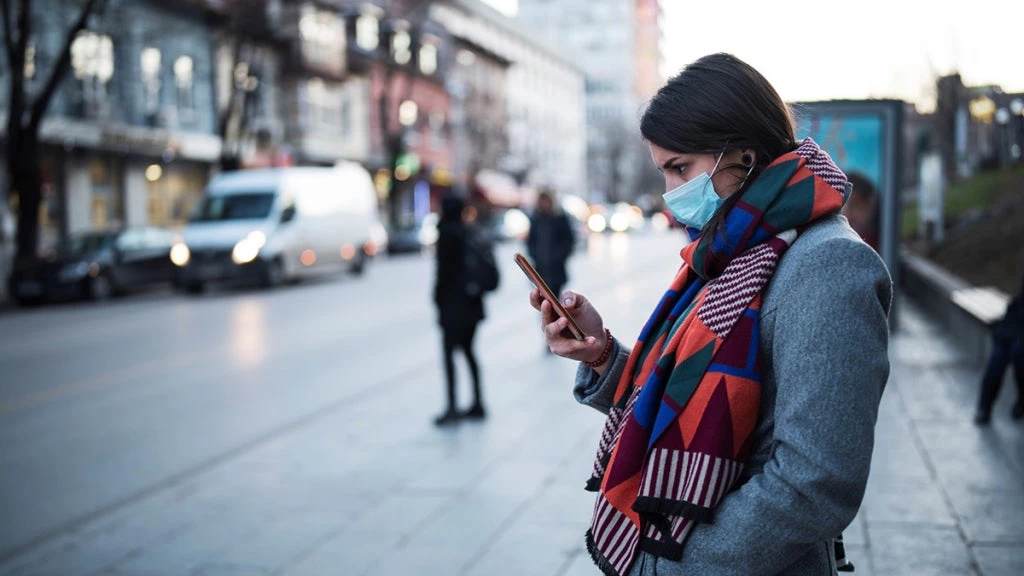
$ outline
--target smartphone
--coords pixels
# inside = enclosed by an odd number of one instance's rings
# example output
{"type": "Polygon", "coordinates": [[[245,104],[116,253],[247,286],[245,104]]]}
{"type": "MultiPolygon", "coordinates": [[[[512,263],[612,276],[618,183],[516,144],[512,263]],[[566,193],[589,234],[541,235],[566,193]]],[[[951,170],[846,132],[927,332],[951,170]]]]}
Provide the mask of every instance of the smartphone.
{"type": "Polygon", "coordinates": [[[574,319],[564,307],[560,301],[558,296],[554,294],[547,284],[526,257],[520,253],[515,253],[515,260],[516,262],[530,280],[555,309],[559,316],[565,318],[568,322],[570,331],[577,341],[583,341],[586,335],[574,319]]]}

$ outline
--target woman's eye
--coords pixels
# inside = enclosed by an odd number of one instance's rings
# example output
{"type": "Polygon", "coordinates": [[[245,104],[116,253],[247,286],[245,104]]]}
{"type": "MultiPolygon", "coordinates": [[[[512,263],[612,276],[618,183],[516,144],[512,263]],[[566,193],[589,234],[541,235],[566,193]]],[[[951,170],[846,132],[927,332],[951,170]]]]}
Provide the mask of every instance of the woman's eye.
{"type": "Polygon", "coordinates": [[[674,166],[673,165],[673,169],[677,171],[680,174],[684,174],[688,166],[689,165],[683,164],[679,164],[674,166]]]}

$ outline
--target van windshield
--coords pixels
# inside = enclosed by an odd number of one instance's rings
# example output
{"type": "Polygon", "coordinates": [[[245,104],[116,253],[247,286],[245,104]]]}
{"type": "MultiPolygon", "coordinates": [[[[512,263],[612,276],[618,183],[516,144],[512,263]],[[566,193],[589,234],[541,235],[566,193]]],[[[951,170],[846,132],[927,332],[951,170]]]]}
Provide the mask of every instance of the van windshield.
{"type": "Polygon", "coordinates": [[[191,218],[191,222],[221,221],[225,220],[264,219],[269,215],[273,205],[275,196],[271,193],[245,193],[241,194],[210,196],[205,197],[191,218]]]}

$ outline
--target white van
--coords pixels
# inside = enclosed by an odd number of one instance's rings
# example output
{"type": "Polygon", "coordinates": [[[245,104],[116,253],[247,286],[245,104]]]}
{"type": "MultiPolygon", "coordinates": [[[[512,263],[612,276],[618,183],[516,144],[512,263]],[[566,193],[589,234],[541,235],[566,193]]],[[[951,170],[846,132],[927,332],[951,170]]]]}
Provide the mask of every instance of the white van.
{"type": "Polygon", "coordinates": [[[367,260],[385,247],[387,240],[380,218],[372,179],[366,170],[354,163],[340,163],[334,167],[300,167],[247,170],[223,173],[209,183],[203,198],[183,232],[183,238],[172,247],[171,260],[177,266],[176,285],[190,292],[201,292],[207,283],[218,281],[254,281],[270,286],[325,270],[347,268],[357,275],[362,272],[367,260]]]}

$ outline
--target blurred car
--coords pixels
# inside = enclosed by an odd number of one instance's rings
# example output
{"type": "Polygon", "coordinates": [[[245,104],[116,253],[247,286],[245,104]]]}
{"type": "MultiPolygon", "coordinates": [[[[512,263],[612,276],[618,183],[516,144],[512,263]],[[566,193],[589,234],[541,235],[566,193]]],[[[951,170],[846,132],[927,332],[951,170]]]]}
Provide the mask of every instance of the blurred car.
{"type": "Polygon", "coordinates": [[[437,226],[439,216],[435,213],[429,213],[421,221],[410,226],[389,228],[388,237],[388,254],[419,253],[425,248],[433,245],[437,240],[438,233],[437,226]]]}
{"type": "Polygon", "coordinates": [[[525,240],[530,230],[530,217],[523,211],[517,208],[494,210],[486,226],[487,231],[494,241],[502,242],[512,240],[525,240]]]}
{"type": "Polygon", "coordinates": [[[389,239],[379,217],[376,194],[369,173],[357,164],[344,162],[331,167],[297,167],[246,170],[222,173],[210,182],[196,212],[183,232],[183,239],[174,245],[170,254],[172,262],[178,267],[177,286],[191,293],[199,293],[210,282],[254,281],[268,287],[309,275],[346,268],[354,274],[361,274],[370,257],[385,249],[389,239]]]}
{"type": "Polygon", "coordinates": [[[69,236],[51,256],[25,264],[17,264],[10,275],[10,293],[19,304],[24,304],[80,298],[101,300],[139,288],[171,283],[174,272],[169,256],[175,235],[166,230],[149,227],[139,227],[113,232],[88,233],[69,236]]]}

